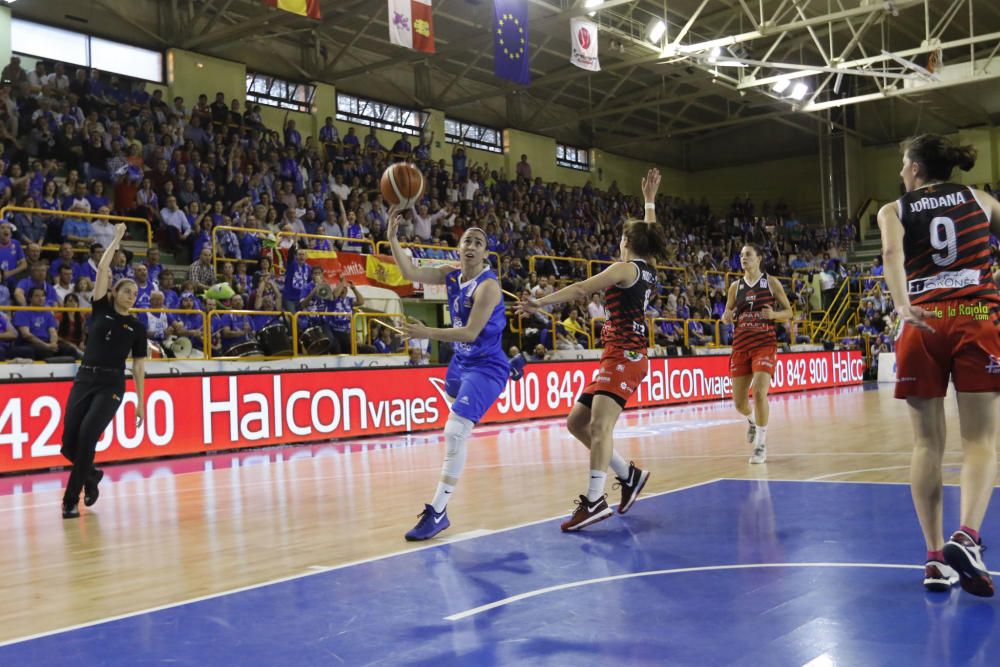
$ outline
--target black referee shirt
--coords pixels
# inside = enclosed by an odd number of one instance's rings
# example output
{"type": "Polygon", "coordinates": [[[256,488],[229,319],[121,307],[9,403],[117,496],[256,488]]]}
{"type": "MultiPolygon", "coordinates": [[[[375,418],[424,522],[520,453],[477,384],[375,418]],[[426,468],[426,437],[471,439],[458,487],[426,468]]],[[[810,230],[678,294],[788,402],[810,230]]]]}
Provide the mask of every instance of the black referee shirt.
{"type": "Polygon", "coordinates": [[[105,298],[93,302],[88,336],[82,365],[113,369],[120,369],[124,371],[126,358],[131,354],[134,359],[147,357],[146,329],[134,315],[121,315],[114,308],[110,291],[105,298]]]}

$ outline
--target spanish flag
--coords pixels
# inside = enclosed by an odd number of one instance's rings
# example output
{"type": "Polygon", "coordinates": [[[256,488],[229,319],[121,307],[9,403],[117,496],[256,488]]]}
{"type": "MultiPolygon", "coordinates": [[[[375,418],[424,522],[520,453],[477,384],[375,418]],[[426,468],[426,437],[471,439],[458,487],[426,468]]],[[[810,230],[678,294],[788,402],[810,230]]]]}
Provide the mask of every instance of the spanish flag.
{"type": "Polygon", "coordinates": [[[320,5],[319,0],[264,0],[264,4],[273,7],[317,20],[321,19],[320,5]]]}
{"type": "Polygon", "coordinates": [[[412,284],[408,280],[404,278],[400,269],[393,259],[388,256],[384,256],[366,255],[366,276],[374,282],[390,286],[406,286],[412,284]]]}

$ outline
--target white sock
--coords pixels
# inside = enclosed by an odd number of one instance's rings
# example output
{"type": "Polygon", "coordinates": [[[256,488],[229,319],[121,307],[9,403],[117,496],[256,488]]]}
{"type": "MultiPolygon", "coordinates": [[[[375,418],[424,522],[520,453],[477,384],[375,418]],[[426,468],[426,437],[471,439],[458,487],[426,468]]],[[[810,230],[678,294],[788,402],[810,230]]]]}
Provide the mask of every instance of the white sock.
{"type": "Polygon", "coordinates": [[[611,459],[610,466],[613,470],[616,476],[620,479],[627,480],[629,472],[629,464],[617,451],[613,451],[611,459]]]}
{"type": "Polygon", "coordinates": [[[756,432],[754,442],[754,447],[761,447],[765,446],[765,443],[767,427],[758,425],[756,428],[756,432]]]}
{"type": "Polygon", "coordinates": [[[591,470],[587,495],[588,502],[597,502],[604,494],[604,490],[606,481],[607,473],[603,471],[591,470]]]}
{"type": "Polygon", "coordinates": [[[436,513],[441,513],[445,508],[450,498],[451,493],[455,490],[455,486],[439,482],[437,488],[434,498],[431,504],[436,513]]]}

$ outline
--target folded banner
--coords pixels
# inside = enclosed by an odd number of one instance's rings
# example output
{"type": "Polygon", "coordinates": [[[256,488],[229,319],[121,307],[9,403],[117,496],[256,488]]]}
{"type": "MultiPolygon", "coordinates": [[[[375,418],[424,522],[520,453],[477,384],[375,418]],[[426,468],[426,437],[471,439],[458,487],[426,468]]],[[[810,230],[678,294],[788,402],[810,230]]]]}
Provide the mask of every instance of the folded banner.
{"type": "Polygon", "coordinates": [[[494,26],[494,67],[495,75],[525,85],[530,83],[527,0],[494,0],[495,17],[494,26]]]}
{"type": "Polygon", "coordinates": [[[321,19],[320,0],[264,0],[264,4],[279,9],[318,20],[321,19]]]}
{"type": "Polygon", "coordinates": [[[571,63],[580,68],[591,71],[600,71],[600,66],[598,58],[598,24],[583,17],[571,18],[571,40],[572,46],[571,63]]]}
{"type": "Polygon", "coordinates": [[[427,53],[435,53],[431,0],[388,0],[388,22],[390,43],[427,53]]]}

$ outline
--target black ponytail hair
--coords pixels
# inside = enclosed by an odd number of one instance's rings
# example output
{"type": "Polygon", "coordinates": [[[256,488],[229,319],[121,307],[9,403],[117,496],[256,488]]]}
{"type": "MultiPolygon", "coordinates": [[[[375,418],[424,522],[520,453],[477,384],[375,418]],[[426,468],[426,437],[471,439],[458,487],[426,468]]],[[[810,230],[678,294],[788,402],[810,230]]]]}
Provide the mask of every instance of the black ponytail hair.
{"type": "Polygon", "coordinates": [[[973,145],[957,146],[944,136],[932,134],[925,134],[913,137],[902,142],[901,149],[904,155],[908,156],[910,160],[923,166],[924,176],[928,179],[945,181],[950,178],[953,170],[956,166],[965,171],[969,171],[974,167],[977,157],[977,150],[973,145]]]}
{"type": "Polygon", "coordinates": [[[627,239],[630,248],[637,256],[654,260],[666,258],[668,244],[662,227],[657,223],[651,223],[640,220],[630,220],[625,223],[622,234],[627,239]]]}

